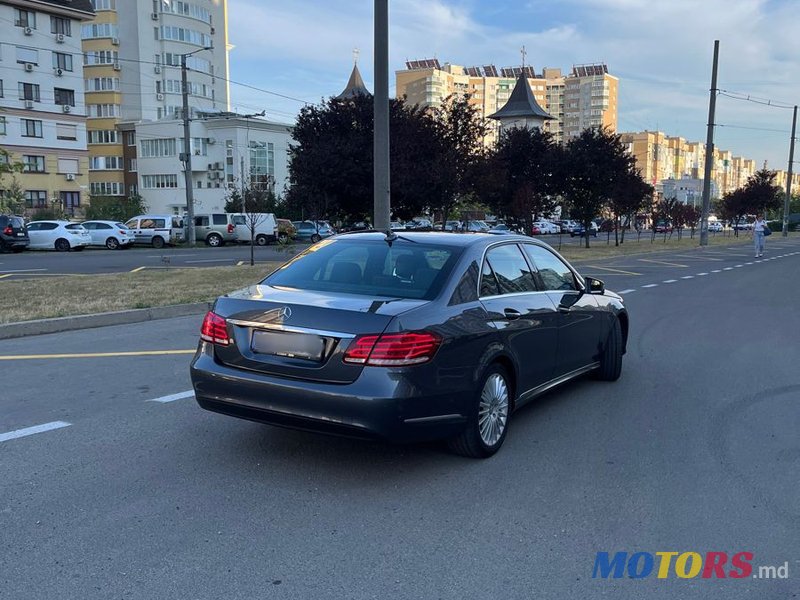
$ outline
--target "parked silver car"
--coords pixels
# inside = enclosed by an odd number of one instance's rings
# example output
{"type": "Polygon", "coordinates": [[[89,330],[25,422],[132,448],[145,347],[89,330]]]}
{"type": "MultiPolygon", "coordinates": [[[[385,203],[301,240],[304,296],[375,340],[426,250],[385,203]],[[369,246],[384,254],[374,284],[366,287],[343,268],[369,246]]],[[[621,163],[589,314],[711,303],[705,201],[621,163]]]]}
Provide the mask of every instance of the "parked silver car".
{"type": "Polygon", "coordinates": [[[229,213],[212,213],[210,214],[197,214],[194,216],[195,234],[195,240],[205,242],[206,245],[213,247],[218,247],[230,242],[236,242],[239,236],[236,230],[236,224],[234,220],[234,215],[229,213]]]}

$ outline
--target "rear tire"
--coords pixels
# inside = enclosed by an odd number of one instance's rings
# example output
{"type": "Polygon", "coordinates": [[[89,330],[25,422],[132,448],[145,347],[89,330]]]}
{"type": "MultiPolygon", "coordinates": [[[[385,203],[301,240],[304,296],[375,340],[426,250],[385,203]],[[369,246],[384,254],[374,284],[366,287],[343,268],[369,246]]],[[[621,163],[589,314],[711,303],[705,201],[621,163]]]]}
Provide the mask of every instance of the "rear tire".
{"type": "Polygon", "coordinates": [[[222,246],[223,241],[221,236],[218,234],[210,234],[206,239],[206,244],[211,247],[218,247],[222,246]]]}
{"type": "Polygon", "coordinates": [[[262,234],[258,234],[256,238],[256,244],[259,246],[264,246],[268,245],[269,241],[266,235],[262,234]]]}
{"type": "Polygon", "coordinates": [[[619,319],[615,318],[610,332],[604,345],[600,360],[600,366],[596,373],[598,379],[604,381],[615,381],[619,379],[621,373],[623,350],[622,328],[619,319]]]}
{"type": "Polygon", "coordinates": [[[311,236],[310,240],[312,243],[316,243],[320,241],[321,239],[320,235],[319,235],[315,233],[311,236]]]}
{"type": "Polygon", "coordinates": [[[281,244],[285,244],[288,242],[289,238],[288,234],[284,233],[279,233],[278,238],[278,242],[281,244]]]}
{"type": "Polygon", "coordinates": [[[55,250],[61,252],[67,252],[71,249],[68,239],[60,238],[55,241],[54,246],[55,250]]]}
{"type": "Polygon", "coordinates": [[[111,250],[115,250],[119,248],[120,244],[118,240],[114,237],[110,237],[106,240],[105,245],[106,247],[111,250]]]}
{"type": "Polygon", "coordinates": [[[511,410],[513,406],[513,393],[507,371],[501,364],[493,364],[486,371],[481,379],[476,396],[470,409],[469,421],[462,433],[447,442],[452,451],[463,456],[474,458],[488,458],[497,452],[502,445],[507,434],[511,410]]]}
{"type": "Polygon", "coordinates": [[[159,249],[163,248],[165,244],[164,239],[158,236],[157,236],[153,238],[151,243],[154,248],[159,249]]]}

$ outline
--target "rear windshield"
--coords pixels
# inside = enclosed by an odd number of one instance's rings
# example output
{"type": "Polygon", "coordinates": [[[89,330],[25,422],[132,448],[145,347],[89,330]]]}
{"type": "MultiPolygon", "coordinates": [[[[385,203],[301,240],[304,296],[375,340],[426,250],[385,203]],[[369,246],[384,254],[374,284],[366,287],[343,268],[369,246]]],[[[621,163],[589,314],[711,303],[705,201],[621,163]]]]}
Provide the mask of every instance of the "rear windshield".
{"type": "Polygon", "coordinates": [[[18,217],[10,217],[9,220],[9,225],[14,228],[24,228],[24,222],[22,218],[18,217]]]}
{"type": "Polygon", "coordinates": [[[273,286],[319,291],[333,291],[360,295],[429,300],[436,297],[447,279],[463,249],[456,247],[406,242],[397,239],[391,247],[381,240],[368,240],[340,239],[321,242],[302,253],[285,266],[265,279],[263,283],[273,286]]]}

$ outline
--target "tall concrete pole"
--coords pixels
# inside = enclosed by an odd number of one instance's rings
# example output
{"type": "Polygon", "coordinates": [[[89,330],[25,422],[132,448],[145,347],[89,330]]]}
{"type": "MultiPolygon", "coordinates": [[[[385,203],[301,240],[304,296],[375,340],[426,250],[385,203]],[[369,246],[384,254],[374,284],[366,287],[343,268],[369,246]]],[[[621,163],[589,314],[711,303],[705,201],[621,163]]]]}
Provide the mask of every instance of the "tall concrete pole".
{"type": "Polygon", "coordinates": [[[708,246],[708,220],[710,209],[711,175],[714,158],[714,141],[715,111],[716,103],[719,45],[719,40],[715,40],[714,47],[711,88],[710,91],[709,112],[705,158],[704,180],[702,200],[702,210],[700,240],[700,246],[708,246]]]}
{"type": "Polygon", "coordinates": [[[374,221],[373,226],[376,230],[390,232],[390,149],[389,126],[389,76],[388,53],[388,0],[375,0],[374,31],[374,73],[375,83],[374,106],[374,221]]]}
{"type": "Polygon", "coordinates": [[[788,234],[789,213],[790,207],[794,157],[795,139],[798,106],[795,104],[793,112],[793,120],[791,136],[788,170],[788,175],[786,187],[786,194],[784,206],[784,210],[782,230],[782,236],[787,238],[788,234]]]}
{"type": "Polygon", "coordinates": [[[181,59],[182,93],[183,127],[184,137],[183,164],[184,162],[187,211],[187,216],[188,222],[186,228],[189,246],[195,246],[194,201],[193,191],[191,141],[188,96],[187,54],[182,54],[181,59]]]}

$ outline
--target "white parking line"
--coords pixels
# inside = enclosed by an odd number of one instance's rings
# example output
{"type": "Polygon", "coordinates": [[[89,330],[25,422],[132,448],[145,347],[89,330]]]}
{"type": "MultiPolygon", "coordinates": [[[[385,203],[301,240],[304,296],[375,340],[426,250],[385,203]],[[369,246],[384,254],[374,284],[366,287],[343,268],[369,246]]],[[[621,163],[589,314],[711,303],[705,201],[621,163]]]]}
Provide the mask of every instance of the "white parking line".
{"type": "Polygon", "coordinates": [[[178,393],[157,398],[149,400],[147,400],[148,402],[167,403],[194,396],[194,391],[192,390],[182,392],[178,393]]]}
{"type": "Polygon", "coordinates": [[[640,287],[645,288],[653,288],[658,286],[660,284],[646,284],[648,285],[643,285],[640,287]]]}
{"type": "Polygon", "coordinates": [[[622,294],[627,294],[632,293],[636,291],[635,289],[627,289],[619,292],[617,293],[622,294]]]}
{"type": "Polygon", "coordinates": [[[680,278],[684,280],[692,279],[695,277],[692,275],[687,275],[689,276],[684,276],[680,278]]]}
{"type": "Polygon", "coordinates": [[[669,279],[671,280],[664,280],[663,283],[668,284],[674,283],[678,281],[674,279],[669,279]]]}
{"type": "Polygon", "coordinates": [[[58,429],[70,426],[72,424],[62,421],[57,421],[48,423],[40,425],[34,426],[0,434],[0,442],[3,442],[24,437],[58,429]]]}

